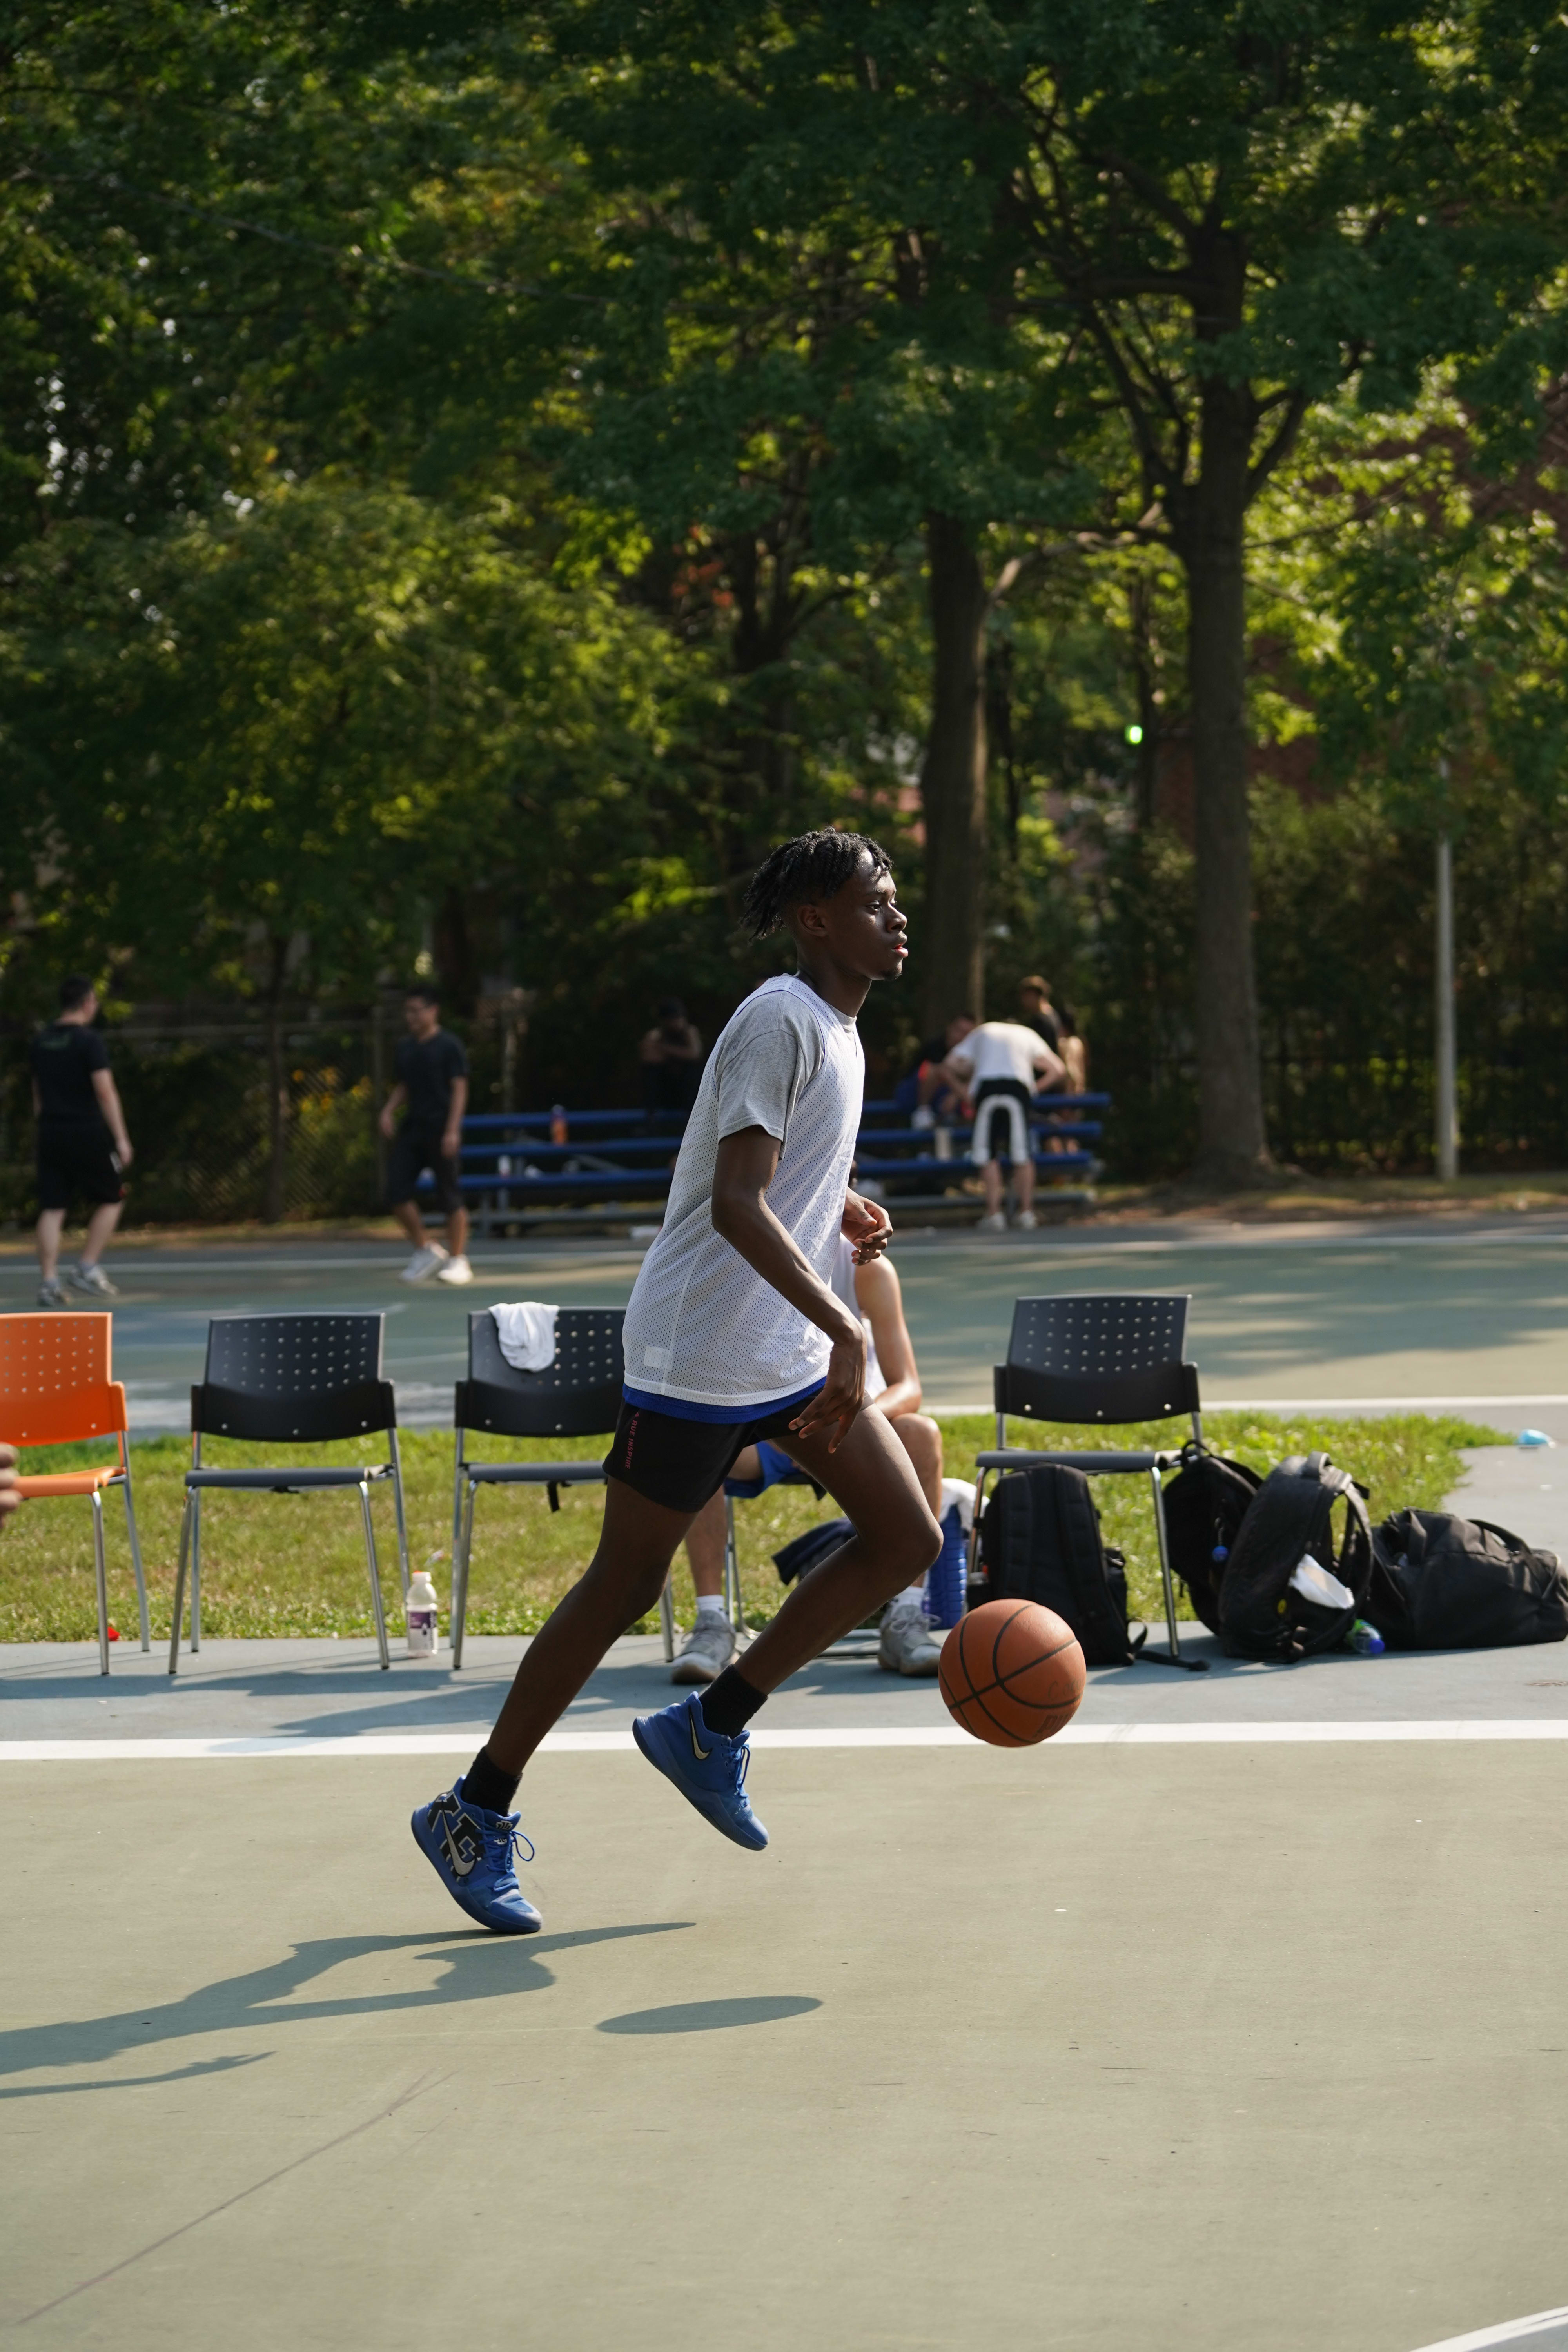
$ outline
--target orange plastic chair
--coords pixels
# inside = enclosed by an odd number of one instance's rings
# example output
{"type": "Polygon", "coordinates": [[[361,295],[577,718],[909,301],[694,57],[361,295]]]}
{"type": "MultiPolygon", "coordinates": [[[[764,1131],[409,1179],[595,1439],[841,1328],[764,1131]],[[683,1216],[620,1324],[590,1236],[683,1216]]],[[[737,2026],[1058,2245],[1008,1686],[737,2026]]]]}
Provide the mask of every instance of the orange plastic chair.
{"type": "Polygon", "coordinates": [[[0,1434],[8,1444],[27,1447],[116,1436],[121,1463],[72,1472],[20,1476],[16,1486],[26,1500],[86,1496],[92,1505],[101,1674],[110,1673],[110,1644],[102,1503],[103,1489],[117,1486],[122,1493],[138,1596],[142,1649],[150,1650],[148,1602],[131,1486],[124,1386],[110,1378],[111,1315],[106,1313],[0,1314],[0,1434]]]}

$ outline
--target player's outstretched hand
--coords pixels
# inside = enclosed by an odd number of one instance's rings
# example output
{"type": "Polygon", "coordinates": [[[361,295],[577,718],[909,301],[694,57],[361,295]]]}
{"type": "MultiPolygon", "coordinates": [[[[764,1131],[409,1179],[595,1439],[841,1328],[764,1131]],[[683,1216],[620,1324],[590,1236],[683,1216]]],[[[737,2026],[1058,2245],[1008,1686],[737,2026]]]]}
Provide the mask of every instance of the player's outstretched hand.
{"type": "Polygon", "coordinates": [[[865,1265],[882,1255],[892,1236],[891,1220],[885,1207],[850,1190],[847,1190],[845,1209],[841,1223],[841,1234],[855,1244],[856,1263],[865,1265]]]}
{"type": "Polygon", "coordinates": [[[0,1528],[4,1527],[10,1514],[20,1507],[23,1498],[16,1489],[16,1449],[9,1444],[0,1444],[0,1528]]]}
{"type": "Polygon", "coordinates": [[[819,1431],[827,1432],[827,1451],[835,1452],[863,1405],[867,1344],[861,1328],[853,1337],[833,1343],[825,1384],[789,1424],[795,1434],[805,1437],[819,1431]]]}

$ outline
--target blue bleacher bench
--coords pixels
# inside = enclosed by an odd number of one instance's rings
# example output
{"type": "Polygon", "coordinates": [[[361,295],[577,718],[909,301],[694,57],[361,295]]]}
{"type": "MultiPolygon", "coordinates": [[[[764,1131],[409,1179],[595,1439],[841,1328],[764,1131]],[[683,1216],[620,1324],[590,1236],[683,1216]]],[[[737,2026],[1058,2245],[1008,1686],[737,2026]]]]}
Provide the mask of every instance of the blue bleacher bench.
{"type": "MultiPolygon", "coordinates": [[[[614,1109],[567,1111],[567,1142],[550,1141],[551,1111],[477,1114],[463,1120],[458,1181],[481,1228],[521,1221],[576,1203],[644,1203],[652,1208],[666,1200],[684,1122],[682,1115],[614,1109]]],[[[973,1130],[967,1123],[949,1128],[952,1157],[937,1158],[932,1129],[912,1128],[908,1114],[889,1099],[866,1103],[857,1147],[857,1178],[874,1182],[894,1204],[942,1202],[976,1171],[967,1151],[973,1130]]],[[[1096,1151],[1111,1098],[1102,1093],[1038,1097],[1030,1118],[1037,1171],[1041,1177],[1080,1176],[1087,1190],[1103,1165],[1096,1151]],[[1058,1139],[1068,1148],[1050,1151],[1044,1147],[1058,1139]]],[[[434,1190],[428,1172],[420,1178],[421,1193],[434,1190]]]]}

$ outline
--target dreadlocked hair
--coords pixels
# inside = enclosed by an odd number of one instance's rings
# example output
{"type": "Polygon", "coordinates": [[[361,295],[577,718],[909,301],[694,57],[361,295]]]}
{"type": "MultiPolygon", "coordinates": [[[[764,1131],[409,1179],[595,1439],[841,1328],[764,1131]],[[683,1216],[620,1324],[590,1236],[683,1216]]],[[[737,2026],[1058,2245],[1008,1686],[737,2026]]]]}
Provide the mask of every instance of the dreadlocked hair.
{"type": "Polygon", "coordinates": [[[776,847],[757,870],[747,890],[742,908],[742,922],[752,938],[762,940],[778,929],[789,908],[806,900],[824,900],[833,897],[852,878],[864,862],[868,860],[873,877],[890,871],[891,860],[878,842],[859,834],[825,827],[803,835],[776,847]]]}

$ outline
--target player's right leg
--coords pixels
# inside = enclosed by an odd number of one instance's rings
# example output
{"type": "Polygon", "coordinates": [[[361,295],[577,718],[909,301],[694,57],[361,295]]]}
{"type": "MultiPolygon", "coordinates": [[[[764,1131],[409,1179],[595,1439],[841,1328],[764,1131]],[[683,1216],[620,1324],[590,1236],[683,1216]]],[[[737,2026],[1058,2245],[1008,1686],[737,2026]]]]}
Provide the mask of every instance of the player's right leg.
{"type": "Polygon", "coordinates": [[[608,1482],[601,1539],[585,1574],[568,1591],[525,1651],[497,1725],[466,1776],[413,1814],[412,1833],[455,1901],[479,1923],[502,1933],[534,1933],[542,1924],[539,1913],[521,1896],[512,1860],[519,1817],[509,1811],[523,1766],[618,1638],[657,1605],[672,1557],[691,1522],[693,1512],[662,1507],[612,1475],[608,1482]]]}

